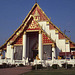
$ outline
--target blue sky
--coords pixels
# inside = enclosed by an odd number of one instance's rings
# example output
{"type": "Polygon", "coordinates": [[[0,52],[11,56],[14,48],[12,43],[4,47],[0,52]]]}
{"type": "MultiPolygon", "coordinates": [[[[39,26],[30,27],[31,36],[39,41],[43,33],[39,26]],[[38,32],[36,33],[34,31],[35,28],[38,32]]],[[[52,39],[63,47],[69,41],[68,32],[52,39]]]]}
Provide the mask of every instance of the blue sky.
{"type": "MultiPolygon", "coordinates": [[[[22,23],[22,22],[29,12],[35,3],[35,0],[0,0],[0,47],[14,32],[22,23]]],[[[53,23],[54,24],[58,27],[60,27],[60,28],[62,32],[66,29],[67,30],[66,34],[69,38],[71,35],[71,39],[74,43],[75,41],[75,0],[37,0],[37,2],[40,6],[42,9],[50,19],[51,16],[51,20],[53,23]],[[71,32],[68,32],[69,31],[71,32]]]]}

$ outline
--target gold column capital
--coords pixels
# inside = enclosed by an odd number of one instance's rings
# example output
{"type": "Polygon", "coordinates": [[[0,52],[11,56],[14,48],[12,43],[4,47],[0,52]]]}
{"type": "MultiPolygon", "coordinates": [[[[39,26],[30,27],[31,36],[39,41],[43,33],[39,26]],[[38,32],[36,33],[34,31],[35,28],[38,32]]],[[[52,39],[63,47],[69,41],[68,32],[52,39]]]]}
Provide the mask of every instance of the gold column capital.
{"type": "Polygon", "coordinates": [[[8,45],[10,45],[10,42],[8,42],[8,45]]]}
{"type": "Polygon", "coordinates": [[[12,44],[11,48],[13,49],[14,47],[12,44]]]}
{"type": "Polygon", "coordinates": [[[23,33],[26,35],[26,32],[23,33]]]}
{"type": "Polygon", "coordinates": [[[57,30],[55,30],[55,33],[58,34],[60,32],[57,30]]]}
{"type": "Polygon", "coordinates": [[[2,49],[0,49],[0,52],[2,52],[2,49]]]}
{"type": "Polygon", "coordinates": [[[53,48],[55,48],[55,44],[53,42],[52,47],[53,48]]]}
{"type": "Polygon", "coordinates": [[[69,42],[69,40],[66,40],[66,44],[70,43],[69,42]]]}
{"type": "Polygon", "coordinates": [[[40,34],[43,32],[40,30],[39,33],[40,34]]]}

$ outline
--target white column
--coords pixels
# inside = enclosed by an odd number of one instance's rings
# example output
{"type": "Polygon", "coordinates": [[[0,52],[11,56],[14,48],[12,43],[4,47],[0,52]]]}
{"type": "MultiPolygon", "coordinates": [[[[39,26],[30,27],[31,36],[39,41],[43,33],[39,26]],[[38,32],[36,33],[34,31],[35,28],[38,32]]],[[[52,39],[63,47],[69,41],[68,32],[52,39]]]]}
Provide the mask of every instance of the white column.
{"type": "Polygon", "coordinates": [[[24,32],[23,39],[23,56],[22,60],[25,60],[26,58],[26,32],[24,32]]]}
{"type": "Polygon", "coordinates": [[[13,52],[14,48],[13,45],[7,44],[7,51],[6,58],[8,59],[5,59],[9,62],[7,63],[11,63],[12,65],[13,61],[13,52]]]}
{"type": "Polygon", "coordinates": [[[40,30],[39,33],[39,59],[42,60],[42,34],[40,30]]]}
{"type": "Polygon", "coordinates": [[[2,50],[0,50],[0,61],[2,57],[2,55],[1,57],[2,53],[2,50]]]}
{"type": "Polygon", "coordinates": [[[54,56],[56,59],[55,47],[54,43],[53,45],[52,43],[52,60],[54,60],[54,56]]]}
{"type": "Polygon", "coordinates": [[[12,45],[11,47],[11,63],[13,63],[14,51],[14,47],[12,45]]]}

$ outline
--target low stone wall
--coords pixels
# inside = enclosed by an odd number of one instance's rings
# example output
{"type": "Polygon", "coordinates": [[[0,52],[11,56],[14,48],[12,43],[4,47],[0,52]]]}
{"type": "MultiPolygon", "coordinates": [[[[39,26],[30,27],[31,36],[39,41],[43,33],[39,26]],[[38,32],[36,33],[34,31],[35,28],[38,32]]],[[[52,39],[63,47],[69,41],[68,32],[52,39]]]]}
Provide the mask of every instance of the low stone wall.
{"type": "MultiPolygon", "coordinates": [[[[31,65],[42,64],[44,66],[52,66],[54,64],[58,64],[61,68],[62,64],[67,63],[68,64],[72,64],[74,68],[75,60],[75,59],[66,60],[64,59],[65,60],[60,59],[62,60],[55,59],[53,60],[34,60],[34,62],[31,62],[31,65]]],[[[29,65],[29,63],[27,59],[26,61],[20,60],[13,60],[12,62],[9,60],[4,59],[0,59],[0,64],[4,63],[11,64],[15,64],[19,65],[20,64],[29,65]]]]}
{"type": "Polygon", "coordinates": [[[47,66],[52,66],[54,64],[58,64],[61,68],[62,66],[62,64],[67,63],[68,64],[72,64],[74,68],[75,60],[74,59],[72,60],[73,59],[69,60],[64,60],[66,59],[62,60],[54,59],[56,60],[34,60],[34,65],[37,64],[41,64],[46,67],[47,66]]]}

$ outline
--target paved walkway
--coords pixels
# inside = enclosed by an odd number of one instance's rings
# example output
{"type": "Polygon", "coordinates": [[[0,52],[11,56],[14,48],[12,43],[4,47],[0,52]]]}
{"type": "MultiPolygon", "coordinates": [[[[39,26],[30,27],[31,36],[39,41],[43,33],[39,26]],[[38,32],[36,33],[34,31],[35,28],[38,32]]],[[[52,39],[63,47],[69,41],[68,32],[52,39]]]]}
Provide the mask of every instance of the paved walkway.
{"type": "Polygon", "coordinates": [[[31,71],[31,67],[29,66],[25,67],[21,67],[11,68],[0,69],[0,75],[19,75],[23,73],[31,71]]]}

